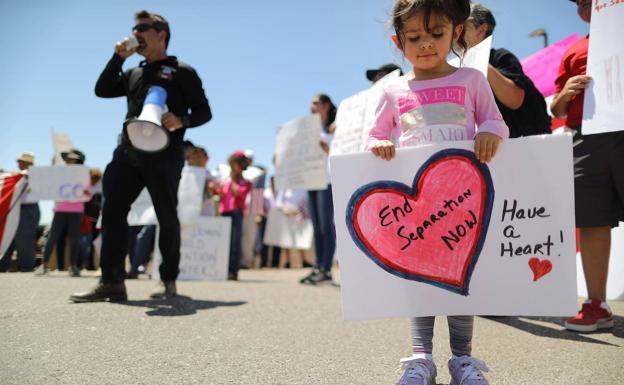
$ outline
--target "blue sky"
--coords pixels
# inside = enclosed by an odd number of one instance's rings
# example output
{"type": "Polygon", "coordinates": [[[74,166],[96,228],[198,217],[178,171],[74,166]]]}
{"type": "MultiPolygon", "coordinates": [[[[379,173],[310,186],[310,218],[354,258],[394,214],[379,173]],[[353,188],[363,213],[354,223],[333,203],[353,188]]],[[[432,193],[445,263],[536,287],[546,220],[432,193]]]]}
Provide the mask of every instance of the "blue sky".
{"type": "MultiPolygon", "coordinates": [[[[0,135],[0,169],[14,170],[16,156],[23,150],[35,151],[38,165],[49,165],[53,154],[49,128],[70,134],[75,146],[86,153],[88,165],[103,169],[111,158],[125,113],[125,99],[99,99],[93,94],[94,83],[111,55],[116,41],[130,34],[134,12],[144,8],[161,14],[169,20],[172,31],[169,53],[192,65],[199,73],[214,114],[213,120],[206,125],[187,131],[187,138],[209,150],[211,168],[224,161],[233,150],[251,148],[256,152],[258,163],[269,164],[274,148],[276,128],[283,122],[308,114],[310,97],[321,92],[329,94],[337,105],[343,99],[369,86],[364,74],[365,70],[392,61],[410,69],[398,51],[391,46],[388,21],[393,1],[387,0],[247,1],[158,1],[112,0],[104,2],[66,1],[3,0],[0,5],[3,21],[0,25],[0,34],[4,52],[0,88],[5,93],[0,99],[0,109],[3,119],[0,135]]],[[[493,46],[508,48],[521,59],[542,48],[542,38],[529,38],[528,33],[537,28],[546,28],[553,43],[573,33],[587,34],[589,27],[576,16],[575,6],[567,0],[483,0],[498,20],[493,46]]],[[[135,55],[126,61],[125,68],[138,64],[140,57],[135,55]]],[[[50,214],[42,213],[44,223],[50,214]]]]}

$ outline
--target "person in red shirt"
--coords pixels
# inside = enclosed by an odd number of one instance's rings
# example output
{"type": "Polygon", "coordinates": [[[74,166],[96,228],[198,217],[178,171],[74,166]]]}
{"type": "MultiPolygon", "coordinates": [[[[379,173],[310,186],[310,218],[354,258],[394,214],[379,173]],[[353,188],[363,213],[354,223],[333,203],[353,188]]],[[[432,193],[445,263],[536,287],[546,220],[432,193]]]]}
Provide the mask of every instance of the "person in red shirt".
{"type": "Polygon", "coordinates": [[[242,172],[247,168],[248,160],[242,151],[235,151],[228,159],[231,170],[229,178],[224,181],[221,185],[217,186],[213,184],[211,186],[215,194],[220,196],[219,212],[223,216],[232,217],[229,267],[228,280],[238,280],[238,272],[240,264],[243,223],[243,215],[247,204],[245,204],[247,195],[252,190],[252,183],[244,178],[242,172]]]}
{"type": "MultiPolygon", "coordinates": [[[[566,329],[582,332],[588,332],[613,327],[613,315],[605,301],[611,240],[611,228],[618,226],[619,221],[624,220],[624,137],[624,131],[587,135],[582,134],[583,104],[584,92],[592,80],[586,73],[589,39],[589,35],[575,43],[564,54],[556,81],[557,92],[551,104],[551,110],[556,117],[566,119],[566,126],[570,128],[574,134],[575,202],[576,225],[580,231],[580,247],[588,294],[588,298],[577,315],[568,319],[565,324],[566,329]]],[[[578,13],[582,20],[590,23],[592,4],[592,0],[576,0],[578,13]]]]}

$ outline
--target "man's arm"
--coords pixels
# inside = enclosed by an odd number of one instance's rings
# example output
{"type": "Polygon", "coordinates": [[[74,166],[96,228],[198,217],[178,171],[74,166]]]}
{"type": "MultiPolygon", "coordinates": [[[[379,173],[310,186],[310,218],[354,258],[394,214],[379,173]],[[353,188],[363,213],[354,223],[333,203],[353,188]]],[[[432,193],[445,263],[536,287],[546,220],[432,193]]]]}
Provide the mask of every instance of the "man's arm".
{"type": "Polygon", "coordinates": [[[194,69],[188,67],[188,74],[182,78],[182,86],[185,98],[187,102],[187,106],[190,110],[190,114],[181,118],[185,128],[190,128],[199,126],[211,120],[212,114],[208,101],[205,95],[201,80],[194,69]]]}
{"type": "Polygon", "coordinates": [[[122,68],[124,60],[122,57],[115,53],[108,63],[96,82],[95,91],[96,96],[106,98],[110,98],[124,96],[126,95],[126,89],[124,83],[124,76],[122,68]]]}
{"type": "Polygon", "coordinates": [[[487,78],[494,94],[501,103],[512,110],[516,110],[520,108],[524,102],[525,92],[526,75],[523,73],[521,65],[517,58],[510,52],[503,49],[492,51],[495,54],[494,61],[495,66],[489,65],[487,78]]]}

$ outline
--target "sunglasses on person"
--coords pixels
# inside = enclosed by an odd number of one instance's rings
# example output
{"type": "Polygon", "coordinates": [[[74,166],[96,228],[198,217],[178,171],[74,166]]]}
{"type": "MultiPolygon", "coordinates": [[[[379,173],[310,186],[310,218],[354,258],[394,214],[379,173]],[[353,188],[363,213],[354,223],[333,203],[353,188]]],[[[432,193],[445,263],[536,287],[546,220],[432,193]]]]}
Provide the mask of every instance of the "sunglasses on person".
{"type": "Polygon", "coordinates": [[[151,29],[153,29],[157,31],[159,31],[159,29],[155,26],[151,24],[146,23],[142,23],[134,26],[132,29],[133,32],[138,32],[142,33],[147,31],[151,29]]]}

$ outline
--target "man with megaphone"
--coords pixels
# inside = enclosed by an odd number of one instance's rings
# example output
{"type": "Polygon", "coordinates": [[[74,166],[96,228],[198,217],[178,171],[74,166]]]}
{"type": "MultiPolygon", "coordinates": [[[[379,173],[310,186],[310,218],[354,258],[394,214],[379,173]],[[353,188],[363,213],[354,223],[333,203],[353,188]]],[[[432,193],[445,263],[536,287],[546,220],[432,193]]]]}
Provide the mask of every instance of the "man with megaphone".
{"type": "Polygon", "coordinates": [[[183,141],[185,130],[208,122],[212,116],[200,79],[193,68],[177,60],[175,56],[167,56],[167,48],[171,34],[167,20],[157,14],[143,10],[136,13],[132,36],[124,39],[116,44],[114,53],[96,83],[95,92],[97,96],[107,98],[127,96],[128,109],[120,143],[114,152],[112,161],[107,165],[103,178],[103,189],[101,267],[103,273],[100,281],[90,292],[74,294],[70,298],[73,302],[122,301],[127,299],[125,284],[125,258],[128,246],[128,231],[127,216],[131,205],[143,188],[147,187],[153,202],[160,227],[159,245],[163,260],[159,268],[161,281],[152,294],[151,298],[166,298],[176,295],[176,281],[179,270],[180,252],[180,226],[177,214],[177,190],[184,162],[183,141]],[[139,65],[124,72],[122,68],[124,60],[136,52],[146,58],[139,65]]]}

